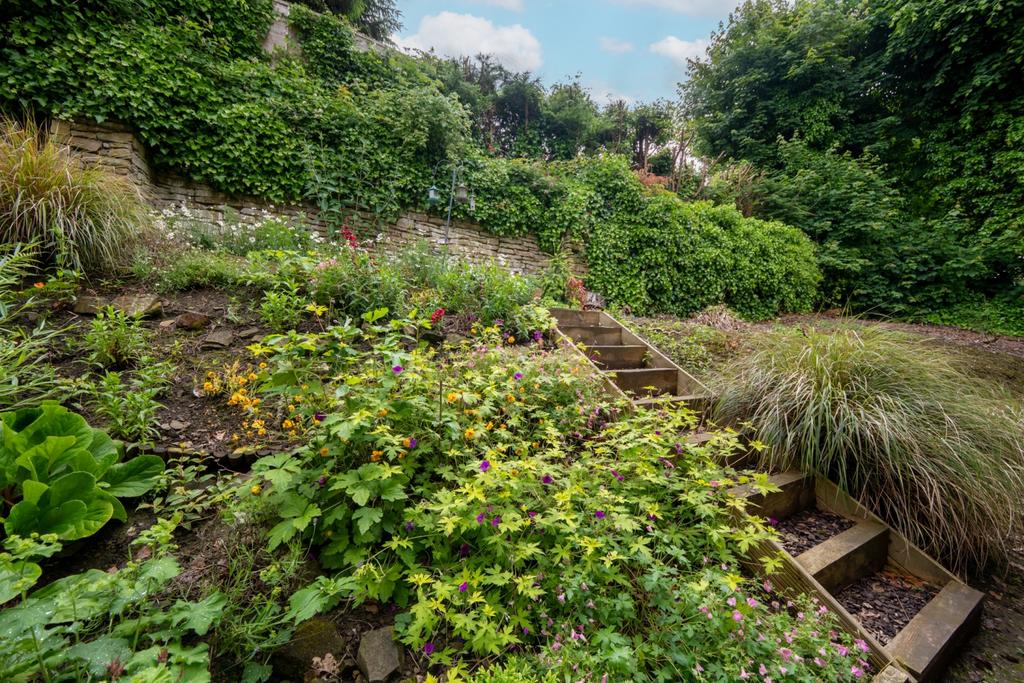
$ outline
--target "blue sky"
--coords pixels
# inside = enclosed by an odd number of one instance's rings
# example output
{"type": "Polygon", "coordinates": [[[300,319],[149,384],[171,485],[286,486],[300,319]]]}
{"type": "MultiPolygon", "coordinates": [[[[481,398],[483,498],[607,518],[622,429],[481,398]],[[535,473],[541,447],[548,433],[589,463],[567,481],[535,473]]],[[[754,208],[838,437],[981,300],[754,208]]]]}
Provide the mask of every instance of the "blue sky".
{"type": "Polygon", "coordinates": [[[517,70],[528,69],[540,75],[546,85],[573,77],[577,73],[599,103],[622,96],[630,102],[652,100],[659,97],[675,98],[676,84],[685,77],[685,58],[702,55],[708,38],[740,0],[397,0],[405,26],[395,39],[399,44],[420,49],[434,48],[439,54],[475,54],[482,51],[494,54],[508,67],[517,70]]]}

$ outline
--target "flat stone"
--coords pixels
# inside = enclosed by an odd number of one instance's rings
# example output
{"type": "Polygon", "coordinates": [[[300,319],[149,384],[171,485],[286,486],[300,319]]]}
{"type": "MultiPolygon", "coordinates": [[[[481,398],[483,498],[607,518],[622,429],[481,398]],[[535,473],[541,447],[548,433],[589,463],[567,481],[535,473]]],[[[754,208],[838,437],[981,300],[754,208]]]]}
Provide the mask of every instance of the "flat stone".
{"type": "Polygon", "coordinates": [[[202,347],[207,348],[226,348],[231,345],[234,338],[234,333],[230,330],[225,328],[221,328],[212,331],[205,337],[202,343],[202,347]]]}
{"type": "Polygon", "coordinates": [[[401,653],[394,641],[393,627],[387,627],[363,633],[357,653],[357,665],[369,683],[385,683],[389,677],[400,669],[401,663],[401,653]]]}
{"type": "Polygon", "coordinates": [[[102,308],[109,303],[101,297],[93,296],[83,295],[77,297],[73,309],[76,314],[96,315],[102,308]]]}
{"type": "Polygon", "coordinates": [[[325,618],[317,617],[304,622],[297,627],[290,642],[275,652],[272,662],[275,673],[285,680],[303,680],[304,674],[312,667],[314,657],[323,659],[329,653],[336,661],[344,657],[346,642],[333,622],[325,618]]]}
{"type": "Polygon", "coordinates": [[[197,312],[187,311],[180,314],[174,319],[174,323],[177,329],[198,330],[207,326],[211,321],[210,316],[197,312]]]}
{"type": "Polygon", "coordinates": [[[129,316],[133,316],[146,317],[158,313],[162,308],[162,303],[159,298],[151,295],[122,295],[109,302],[113,307],[129,316]]]}
{"type": "Polygon", "coordinates": [[[168,425],[171,430],[180,431],[184,430],[188,427],[189,423],[178,420],[172,420],[168,425]]]}
{"type": "Polygon", "coordinates": [[[158,326],[160,331],[172,331],[175,327],[176,323],[175,319],[168,319],[160,322],[158,326]]]}
{"type": "Polygon", "coordinates": [[[238,332],[238,336],[243,338],[252,337],[258,335],[263,335],[260,329],[256,327],[248,327],[238,332]]]}

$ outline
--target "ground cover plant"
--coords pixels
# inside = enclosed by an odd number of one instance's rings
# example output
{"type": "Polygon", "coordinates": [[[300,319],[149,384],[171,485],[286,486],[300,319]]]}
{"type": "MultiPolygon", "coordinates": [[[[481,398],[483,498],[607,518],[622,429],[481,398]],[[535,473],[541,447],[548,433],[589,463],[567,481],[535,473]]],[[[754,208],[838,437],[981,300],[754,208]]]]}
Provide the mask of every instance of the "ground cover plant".
{"type": "Polygon", "coordinates": [[[961,568],[982,566],[987,560],[1003,561],[1020,529],[1019,492],[1024,474],[1024,414],[1016,397],[966,371],[955,356],[900,333],[873,326],[839,327],[835,329],[795,328],[764,334],[757,341],[753,352],[728,363],[715,387],[719,390],[718,417],[730,424],[748,423],[771,448],[762,455],[762,466],[785,468],[793,466],[824,473],[923,548],[961,568]]]}

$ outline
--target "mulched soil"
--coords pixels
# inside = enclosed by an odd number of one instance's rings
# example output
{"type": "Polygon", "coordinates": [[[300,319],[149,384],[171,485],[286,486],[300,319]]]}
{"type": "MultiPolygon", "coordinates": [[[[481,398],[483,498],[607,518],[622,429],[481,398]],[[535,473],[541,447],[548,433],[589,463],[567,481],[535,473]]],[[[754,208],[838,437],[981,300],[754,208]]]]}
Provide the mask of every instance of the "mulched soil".
{"type": "Polygon", "coordinates": [[[910,622],[913,618],[939,591],[931,586],[910,578],[886,572],[881,572],[864,578],[840,591],[835,597],[849,613],[858,619],[871,634],[882,644],[886,644],[910,622]]]}
{"type": "Polygon", "coordinates": [[[786,551],[792,555],[797,556],[808,550],[854,526],[855,522],[831,512],[810,508],[781,521],[775,526],[781,537],[781,542],[786,551]]]}

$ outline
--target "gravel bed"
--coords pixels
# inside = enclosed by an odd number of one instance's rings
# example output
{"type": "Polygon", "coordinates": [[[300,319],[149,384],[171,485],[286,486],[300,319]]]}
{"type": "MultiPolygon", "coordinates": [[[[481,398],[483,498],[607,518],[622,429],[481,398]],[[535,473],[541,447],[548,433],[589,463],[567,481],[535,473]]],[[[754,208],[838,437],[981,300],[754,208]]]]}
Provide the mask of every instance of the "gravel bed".
{"type": "Polygon", "coordinates": [[[883,645],[887,643],[908,624],[919,611],[938,593],[938,589],[910,578],[886,572],[880,572],[864,578],[840,591],[836,596],[840,604],[853,616],[883,645]]]}
{"type": "Polygon", "coordinates": [[[786,551],[795,557],[836,535],[854,526],[855,522],[831,512],[810,508],[777,523],[776,528],[781,537],[781,542],[786,551]]]}

